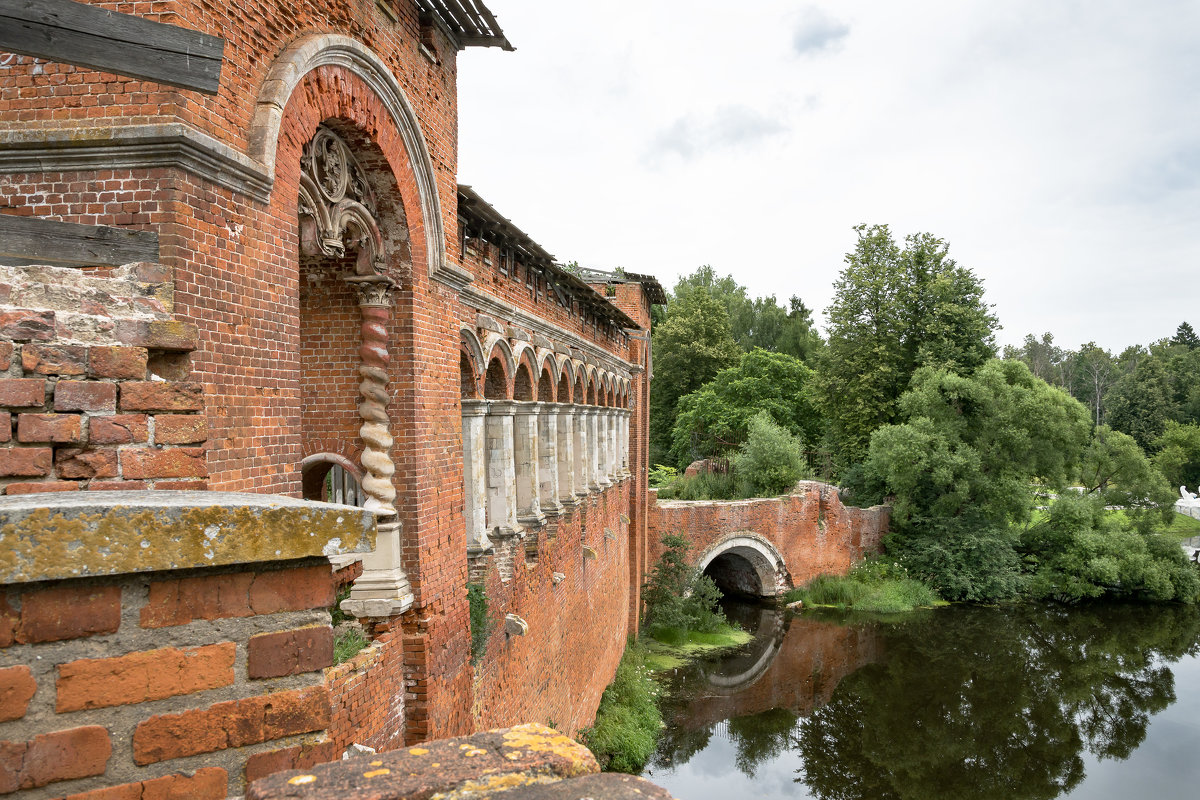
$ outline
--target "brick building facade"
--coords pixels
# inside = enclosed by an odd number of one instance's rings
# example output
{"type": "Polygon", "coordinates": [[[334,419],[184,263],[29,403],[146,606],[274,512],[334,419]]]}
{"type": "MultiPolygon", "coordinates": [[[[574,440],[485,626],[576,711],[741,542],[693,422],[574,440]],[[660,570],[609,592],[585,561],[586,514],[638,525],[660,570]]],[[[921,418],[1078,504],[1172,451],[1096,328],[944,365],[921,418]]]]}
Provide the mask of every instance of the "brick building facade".
{"type": "MultiPolygon", "coordinates": [[[[185,488],[329,499],[330,475],[379,519],[377,547],[356,566],[352,556],[334,564],[355,579],[344,607],[365,621],[374,643],[359,658],[324,673],[329,722],[310,742],[252,749],[256,774],[313,759],[315,742],[326,757],[354,741],[382,748],[528,720],[553,722],[565,731],[588,725],[635,621],[647,555],[646,443],[650,305],[663,297],[653,278],[574,276],[457,178],[456,58],[464,45],[509,45],[486,8],[466,20],[455,14],[462,4],[405,0],[214,4],[197,0],[89,1],[89,5],[223,39],[219,84],[208,93],[26,55],[0,55],[0,215],[100,227],[88,235],[156,243],[156,256],[125,267],[104,256],[63,258],[0,249],[0,263],[11,265],[0,294],[0,478],[5,492],[185,488]],[[467,584],[484,584],[494,632],[473,665],[467,584]]],[[[166,755],[145,778],[171,774],[166,755]]]]}

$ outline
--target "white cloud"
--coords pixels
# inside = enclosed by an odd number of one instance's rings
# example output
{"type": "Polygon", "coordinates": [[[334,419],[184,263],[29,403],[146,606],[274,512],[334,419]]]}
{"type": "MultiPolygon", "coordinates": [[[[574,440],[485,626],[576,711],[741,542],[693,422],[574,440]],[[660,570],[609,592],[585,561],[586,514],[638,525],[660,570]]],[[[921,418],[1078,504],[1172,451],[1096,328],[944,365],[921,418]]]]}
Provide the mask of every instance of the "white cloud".
{"type": "Polygon", "coordinates": [[[835,50],[850,33],[850,26],[833,18],[816,6],[808,6],[801,11],[792,36],[792,46],[798,54],[805,55],[835,50]]]}
{"type": "Polygon", "coordinates": [[[620,0],[578,9],[531,0],[489,0],[518,52],[470,49],[460,56],[460,177],[562,259],[656,274],[666,285],[705,262],[736,276],[753,294],[800,295],[811,308],[825,309],[857,222],[887,222],[897,234],[928,230],[950,241],[952,256],[981,275],[1003,324],[1002,343],[1048,330],[1069,347],[1093,339],[1112,349],[1169,335],[1183,319],[1200,326],[1193,286],[1200,256],[1195,224],[1200,205],[1200,105],[1193,96],[1200,79],[1200,5],[1191,0],[984,3],[951,0],[813,2],[801,15],[785,0],[760,0],[752,13],[731,13],[727,2],[695,0],[682,15],[677,4],[620,0]],[[796,57],[799,31],[809,31],[807,57],[796,57]],[[828,25],[807,24],[808,12],[828,25]]]}

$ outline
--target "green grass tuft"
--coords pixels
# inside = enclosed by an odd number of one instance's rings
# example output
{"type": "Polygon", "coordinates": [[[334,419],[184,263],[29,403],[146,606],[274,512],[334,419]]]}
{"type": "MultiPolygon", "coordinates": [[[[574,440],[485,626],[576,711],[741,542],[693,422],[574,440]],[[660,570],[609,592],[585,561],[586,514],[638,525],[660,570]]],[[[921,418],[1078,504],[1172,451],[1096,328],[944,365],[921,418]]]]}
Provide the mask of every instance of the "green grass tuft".
{"type": "Polygon", "coordinates": [[[363,649],[368,646],[369,642],[361,630],[355,627],[346,627],[339,629],[335,637],[334,648],[334,664],[341,664],[353,657],[363,649]]]}

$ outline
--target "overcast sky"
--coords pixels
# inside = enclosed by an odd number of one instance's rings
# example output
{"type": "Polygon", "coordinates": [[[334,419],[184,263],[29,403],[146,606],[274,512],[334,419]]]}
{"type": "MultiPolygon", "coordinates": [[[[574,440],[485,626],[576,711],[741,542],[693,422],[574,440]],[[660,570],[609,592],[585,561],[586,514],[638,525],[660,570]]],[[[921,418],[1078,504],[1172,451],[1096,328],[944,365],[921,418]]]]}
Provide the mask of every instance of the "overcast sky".
{"type": "Polygon", "coordinates": [[[542,0],[486,0],[518,51],[472,48],[459,56],[460,177],[561,261],[655,274],[666,288],[705,262],[736,277],[754,295],[798,296],[822,313],[859,223],[887,223],[897,236],[926,230],[948,240],[952,257],[981,277],[1002,324],[1001,344],[1049,330],[1063,347],[1093,340],[1112,350],[1169,336],[1185,318],[1200,330],[1200,9],[1198,0],[843,0],[836,2],[611,0],[583,3],[542,0]]]}

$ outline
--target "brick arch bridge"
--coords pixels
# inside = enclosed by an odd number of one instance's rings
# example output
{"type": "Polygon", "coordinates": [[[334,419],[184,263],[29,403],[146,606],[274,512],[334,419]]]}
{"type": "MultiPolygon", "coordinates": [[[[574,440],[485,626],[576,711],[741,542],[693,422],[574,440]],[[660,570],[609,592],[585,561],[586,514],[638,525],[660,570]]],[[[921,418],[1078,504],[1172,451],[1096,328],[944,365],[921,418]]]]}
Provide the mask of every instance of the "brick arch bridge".
{"type": "Polygon", "coordinates": [[[711,576],[723,592],[762,597],[776,597],[822,573],[843,574],[857,561],[879,550],[889,521],[889,507],[856,508],[842,505],[835,486],[813,481],[800,481],[789,494],[778,497],[735,501],[659,501],[652,491],[648,537],[650,550],[648,564],[654,563],[663,554],[662,535],[681,534],[689,543],[688,562],[696,569],[711,576]]]}

